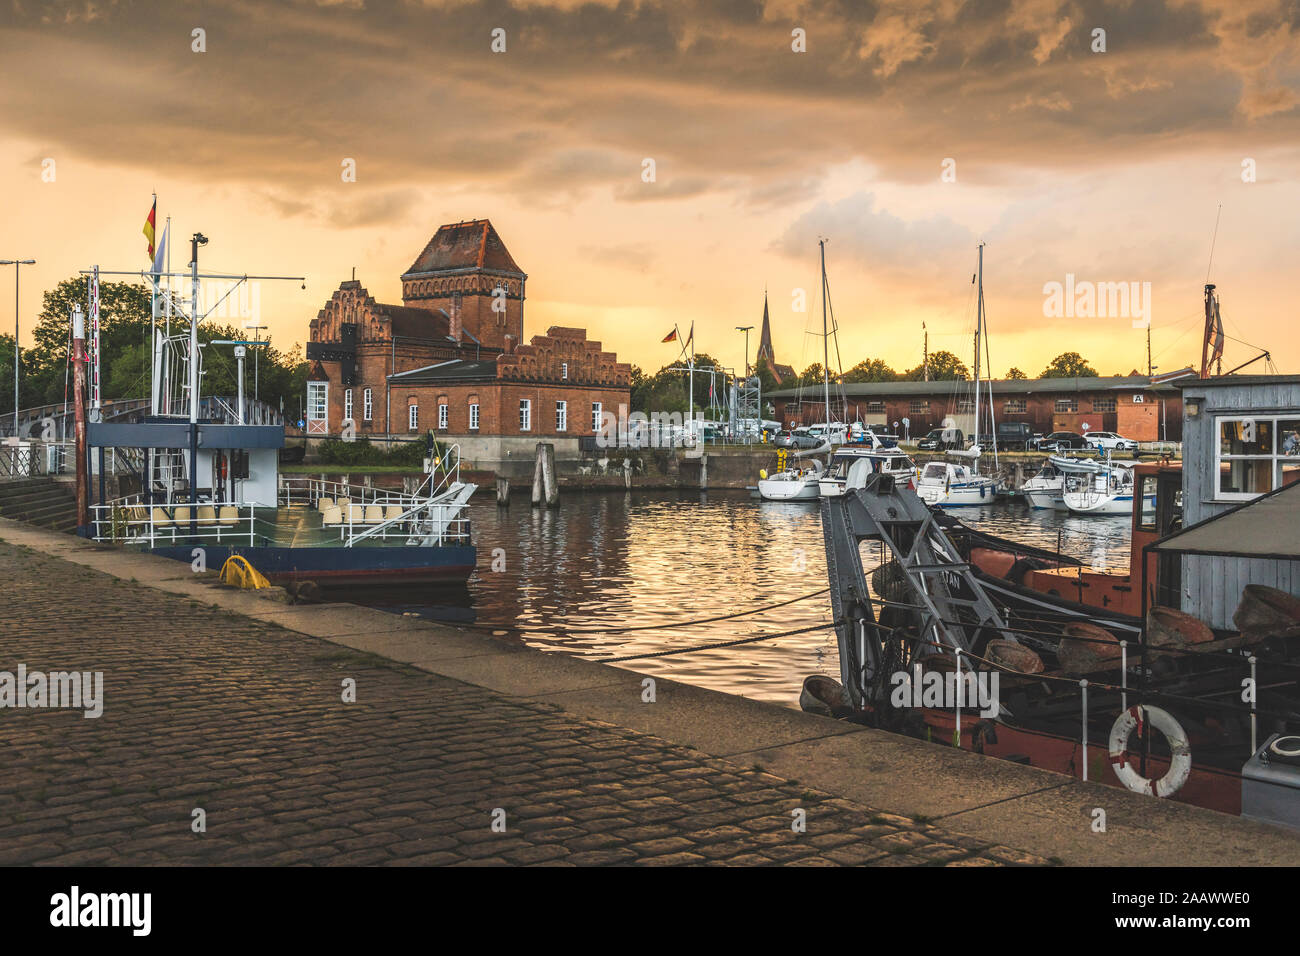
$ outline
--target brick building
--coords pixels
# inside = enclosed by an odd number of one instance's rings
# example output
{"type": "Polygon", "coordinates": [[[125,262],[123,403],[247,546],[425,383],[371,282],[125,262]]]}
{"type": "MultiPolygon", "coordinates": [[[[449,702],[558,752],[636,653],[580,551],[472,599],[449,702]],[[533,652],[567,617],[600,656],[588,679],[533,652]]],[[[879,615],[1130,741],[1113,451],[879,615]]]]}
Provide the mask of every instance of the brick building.
{"type": "Polygon", "coordinates": [[[359,437],[403,437],[433,431],[469,445],[480,458],[512,457],[537,438],[574,438],[594,434],[602,411],[625,414],[630,395],[630,368],[579,329],[556,326],[523,342],[526,277],[488,220],[442,225],[402,277],[402,305],[378,303],[356,279],[343,282],[310,324],[306,357],[314,362],[309,375],[307,429],[309,436],[337,436],[350,418],[359,437]]]}
{"type": "MultiPolygon", "coordinates": [[[[1182,440],[1182,404],[1170,376],[1154,379],[1142,376],[994,380],[981,383],[982,406],[987,403],[991,388],[995,421],[1027,422],[1035,432],[1099,430],[1115,432],[1140,441],[1182,440]]],[[[972,382],[936,381],[908,381],[831,385],[832,414],[844,420],[889,425],[908,419],[908,431],[915,438],[953,418],[955,426],[970,434],[974,411],[972,382]]],[[[825,417],[821,387],[773,391],[767,397],[774,403],[777,419],[786,425],[821,423],[825,417]]]]}

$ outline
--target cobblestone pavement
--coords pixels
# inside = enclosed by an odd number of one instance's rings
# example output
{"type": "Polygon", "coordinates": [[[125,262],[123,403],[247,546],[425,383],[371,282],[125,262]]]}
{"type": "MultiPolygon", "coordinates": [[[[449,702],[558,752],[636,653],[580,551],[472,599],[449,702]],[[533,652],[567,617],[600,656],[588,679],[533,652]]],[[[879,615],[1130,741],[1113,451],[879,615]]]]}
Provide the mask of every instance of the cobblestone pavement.
{"type": "Polygon", "coordinates": [[[873,809],[647,735],[565,713],[552,705],[501,695],[229,613],[0,542],[3,612],[0,616],[0,671],[102,670],[104,710],[96,720],[65,709],[0,709],[0,740],[6,771],[0,778],[0,864],[615,864],[988,865],[1044,863],[1036,857],[873,809]],[[356,703],[342,702],[343,679],[356,680],[356,703]],[[194,809],[206,812],[206,833],[192,832],[194,809]],[[795,809],[806,810],[806,833],[792,830],[795,809]],[[506,832],[492,832],[495,809],[504,809],[506,832]]]}

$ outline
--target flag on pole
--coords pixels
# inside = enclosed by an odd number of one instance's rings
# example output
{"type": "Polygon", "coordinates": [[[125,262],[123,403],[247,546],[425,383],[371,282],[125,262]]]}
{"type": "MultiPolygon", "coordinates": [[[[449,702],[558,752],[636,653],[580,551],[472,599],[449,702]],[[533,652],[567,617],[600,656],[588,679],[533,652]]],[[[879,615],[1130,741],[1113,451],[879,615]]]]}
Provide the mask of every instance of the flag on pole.
{"type": "Polygon", "coordinates": [[[1224,329],[1220,313],[1219,304],[1216,297],[1214,302],[1213,313],[1214,324],[1211,330],[1212,337],[1210,341],[1211,349],[1210,365],[1221,360],[1224,352],[1224,329]]]}
{"type": "Polygon", "coordinates": [[[156,201],[156,196],[155,196],[151,209],[148,215],[142,231],[148,240],[147,252],[151,259],[154,257],[155,251],[156,201]]]}
{"type": "Polygon", "coordinates": [[[678,336],[678,331],[676,327],[662,339],[662,343],[669,343],[675,341],[678,336]]]}
{"type": "Polygon", "coordinates": [[[693,320],[691,326],[686,342],[686,346],[692,345],[693,341],[693,320]]]}
{"type": "Polygon", "coordinates": [[[169,227],[169,222],[165,227],[154,258],[152,271],[155,273],[161,273],[164,267],[168,239],[169,227]]]}

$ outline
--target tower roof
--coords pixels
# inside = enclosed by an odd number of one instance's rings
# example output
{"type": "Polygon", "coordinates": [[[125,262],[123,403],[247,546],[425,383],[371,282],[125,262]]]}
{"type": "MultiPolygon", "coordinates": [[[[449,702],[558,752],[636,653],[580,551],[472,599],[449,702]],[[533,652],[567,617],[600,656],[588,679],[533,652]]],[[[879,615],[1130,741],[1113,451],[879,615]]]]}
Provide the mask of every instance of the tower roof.
{"type": "Polygon", "coordinates": [[[760,337],[756,358],[765,357],[770,367],[774,364],[774,356],[771,335],[767,294],[765,290],[763,314],[760,337]]]}
{"type": "Polygon", "coordinates": [[[425,275],[448,271],[480,269],[513,274],[523,278],[527,278],[511,256],[488,219],[441,225],[404,276],[425,275]]]}

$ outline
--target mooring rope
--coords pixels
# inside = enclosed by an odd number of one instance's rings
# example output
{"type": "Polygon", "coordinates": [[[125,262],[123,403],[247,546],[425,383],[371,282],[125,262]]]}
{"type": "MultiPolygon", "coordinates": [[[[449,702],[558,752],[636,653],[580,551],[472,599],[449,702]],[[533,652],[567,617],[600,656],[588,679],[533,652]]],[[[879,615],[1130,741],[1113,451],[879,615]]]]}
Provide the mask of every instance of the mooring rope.
{"type": "Polygon", "coordinates": [[[663,651],[609,658],[596,658],[590,659],[600,663],[609,663],[670,656],[700,651],[717,649],[768,640],[837,627],[840,622],[834,621],[782,632],[761,635],[729,641],[663,651]]]}
{"type": "Polygon", "coordinates": [[[561,624],[549,626],[532,626],[477,624],[462,624],[458,626],[495,631],[513,631],[519,633],[548,633],[560,631],[566,634],[616,634],[687,627],[719,622],[757,614],[776,609],[826,594],[831,589],[827,587],[820,590],[784,601],[760,607],[708,618],[637,626],[613,628],[569,628],[561,624]]]}

